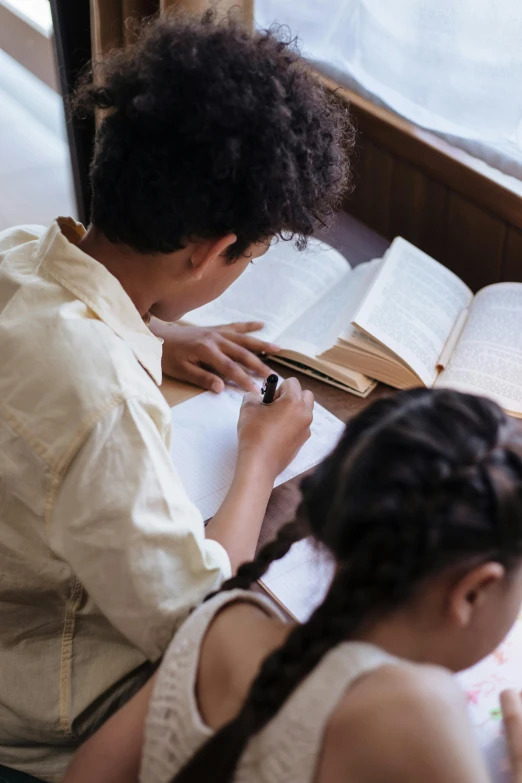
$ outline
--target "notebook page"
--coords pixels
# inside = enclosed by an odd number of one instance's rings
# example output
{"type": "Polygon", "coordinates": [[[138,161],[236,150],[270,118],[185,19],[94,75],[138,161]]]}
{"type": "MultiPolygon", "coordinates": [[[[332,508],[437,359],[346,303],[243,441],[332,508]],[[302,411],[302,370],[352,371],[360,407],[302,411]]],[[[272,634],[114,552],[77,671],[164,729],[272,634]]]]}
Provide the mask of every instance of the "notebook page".
{"type": "Polygon", "coordinates": [[[300,622],[305,622],[324,599],[334,575],[335,565],[327,553],[317,548],[310,538],[295,543],[284,558],[273,562],[269,569],[260,582],[273,596],[282,605],[300,622]]]}
{"type": "Polygon", "coordinates": [[[280,241],[269,249],[266,255],[254,261],[236,281],[216,300],[187,314],[184,321],[199,326],[209,326],[234,322],[258,320],[264,322],[264,328],[256,333],[256,337],[271,341],[279,340],[280,333],[311,305],[340,280],[349,275],[350,267],[342,255],[325,243],[311,242],[306,251],[298,252],[290,242],[280,241]]]}
{"type": "Polygon", "coordinates": [[[471,290],[451,271],[400,237],[395,239],[368,293],[354,317],[353,323],[390,349],[411,368],[426,386],[431,387],[437,378],[436,364],[457,319],[462,310],[468,307],[473,297],[471,290]]]}
{"type": "MultiPolygon", "coordinates": [[[[171,408],[172,424],[172,436],[171,457],[189,497],[199,509],[205,521],[213,516],[222,504],[233,479],[237,453],[237,424],[243,393],[233,388],[228,387],[219,396],[208,391],[171,408]]],[[[315,466],[334,448],[344,430],[344,424],[316,402],[311,436],[292,463],[276,478],[275,487],[315,466]]]]}

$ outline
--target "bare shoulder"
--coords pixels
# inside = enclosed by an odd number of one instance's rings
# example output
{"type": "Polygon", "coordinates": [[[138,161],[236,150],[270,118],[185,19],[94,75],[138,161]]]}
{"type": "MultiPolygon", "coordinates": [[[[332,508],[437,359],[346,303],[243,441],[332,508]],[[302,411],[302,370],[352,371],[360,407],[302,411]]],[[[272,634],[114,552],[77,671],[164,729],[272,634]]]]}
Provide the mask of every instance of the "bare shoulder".
{"type": "Polygon", "coordinates": [[[207,632],[201,650],[198,671],[197,688],[200,711],[206,722],[213,728],[218,728],[237,714],[265,657],[282,644],[288,632],[288,627],[283,622],[268,614],[258,605],[246,599],[225,606],[214,618],[207,632]]]}
{"type": "Polygon", "coordinates": [[[378,697],[381,706],[386,703],[412,709],[417,708],[429,701],[435,700],[438,705],[455,706],[459,704],[464,707],[464,697],[450,672],[444,668],[432,665],[402,662],[398,664],[387,664],[380,667],[370,674],[359,679],[350,690],[350,697],[346,696],[340,704],[341,712],[350,712],[354,702],[368,704],[371,697],[378,697]]]}
{"type": "Polygon", "coordinates": [[[413,722],[417,725],[419,720],[424,723],[432,721],[447,710],[459,712],[465,714],[465,701],[462,693],[447,670],[436,666],[408,664],[394,665],[384,665],[368,675],[361,677],[344,696],[331,718],[332,729],[339,731],[348,729],[352,731],[356,725],[375,732],[383,730],[401,732],[413,722]]]}
{"type": "Polygon", "coordinates": [[[319,783],[363,779],[367,781],[414,781],[422,778],[428,783],[438,783],[449,779],[461,783],[481,783],[488,779],[469,725],[464,695],[448,671],[439,666],[406,664],[386,665],[363,677],[349,689],[330,718],[325,735],[319,783]]]}
{"type": "Polygon", "coordinates": [[[251,654],[257,659],[265,654],[278,643],[282,641],[288,630],[283,622],[267,613],[260,605],[255,603],[247,597],[226,605],[215,615],[207,631],[201,652],[200,668],[204,668],[207,662],[213,661],[222,666],[235,668],[236,659],[244,660],[245,656],[249,658],[251,654]]]}

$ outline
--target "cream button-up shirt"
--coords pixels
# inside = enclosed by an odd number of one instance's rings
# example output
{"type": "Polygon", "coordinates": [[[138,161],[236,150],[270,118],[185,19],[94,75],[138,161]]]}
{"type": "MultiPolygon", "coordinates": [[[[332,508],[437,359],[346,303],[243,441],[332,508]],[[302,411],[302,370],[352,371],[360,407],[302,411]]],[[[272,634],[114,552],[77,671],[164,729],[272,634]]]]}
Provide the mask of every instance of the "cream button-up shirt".
{"type": "Polygon", "coordinates": [[[88,734],[115,702],[133,688],[137,670],[160,657],[186,613],[231,573],[227,553],[217,542],[205,538],[202,517],[187,497],[169,457],[170,410],[157,386],[161,383],[161,343],[149,330],[117,279],[75,245],[85,229],[68,218],[54,222],[48,230],[33,225],[0,232],[0,764],[21,769],[51,782],[60,781],[75,745],[88,734]]]}

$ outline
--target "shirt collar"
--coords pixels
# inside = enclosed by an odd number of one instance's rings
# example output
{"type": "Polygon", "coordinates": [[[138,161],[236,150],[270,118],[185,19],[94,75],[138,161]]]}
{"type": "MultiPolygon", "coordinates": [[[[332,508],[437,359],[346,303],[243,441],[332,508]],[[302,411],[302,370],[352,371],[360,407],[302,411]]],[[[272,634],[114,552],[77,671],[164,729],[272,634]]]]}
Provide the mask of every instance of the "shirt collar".
{"type": "Polygon", "coordinates": [[[138,361],[151,376],[158,386],[162,383],[161,359],[162,355],[162,344],[147,327],[132,301],[118,280],[100,263],[77,247],[77,243],[85,235],[85,228],[71,218],[58,218],[51,225],[39,241],[37,251],[46,272],[83,303],[116,334],[129,344],[138,361]]]}

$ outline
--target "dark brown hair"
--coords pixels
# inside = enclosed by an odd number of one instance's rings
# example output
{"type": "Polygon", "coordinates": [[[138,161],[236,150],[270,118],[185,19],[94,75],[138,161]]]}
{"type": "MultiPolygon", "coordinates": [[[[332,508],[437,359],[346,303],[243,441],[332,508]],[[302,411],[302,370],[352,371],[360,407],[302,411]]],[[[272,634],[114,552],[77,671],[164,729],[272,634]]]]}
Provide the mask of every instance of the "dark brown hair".
{"type": "Polygon", "coordinates": [[[347,153],[354,141],[346,107],[332,99],[299,56],[294,42],[280,29],[251,34],[231,16],[218,23],[210,10],[201,19],[177,15],[165,15],[145,25],[136,43],[124,50],[116,51],[94,67],[94,80],[88,74],[80,85],[72,105],[79,114],[97,108],[107,110],[97,134],[94,158],[91,168],[93,224],[112,241],[123,243],[142,253],[172,253],[189,240],[221,237],[231,232],[238,236],[229,253],[230,260],[242,256],[250,245],[277,235],[295,239],[300,248],[314,231],[328,222],[347,187],[349,176],[347,153]]]}
{"type": "Polygon", "coordinates": [[[271,561],[285,555],[294,541],[309,533],[332,552],[337,564],[336,574],[326,598],[307,623],[294,627],[283,646],[266,657],[239,714],[206,742],[174,778],[172,783],[229,783],[248,741],[275,716],[287,698],[332,647],[351,637],[364,622],[374,620],[408,600],[423,580],[452,564],[474,558],[494,559],[510,569],[522,556],[522,436],[520,426],[504,414],[496,404],[485,399],[448,390],[415,389],[376,402],[349,423],[337,448],[302,485],[302,500],[296,521],[282,529],[277,539],[266,547],[253,563],[243,565],[236,576],[225,583],[222,589],[247,588],[264,573],[271,561]]]}

